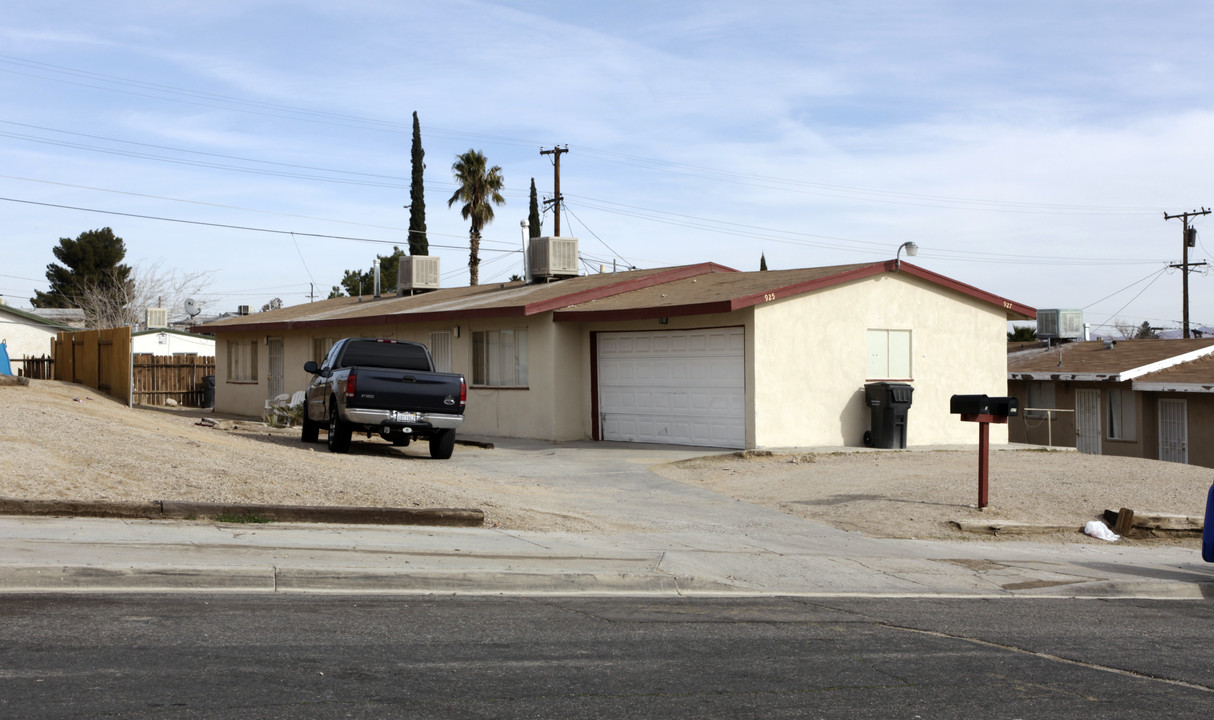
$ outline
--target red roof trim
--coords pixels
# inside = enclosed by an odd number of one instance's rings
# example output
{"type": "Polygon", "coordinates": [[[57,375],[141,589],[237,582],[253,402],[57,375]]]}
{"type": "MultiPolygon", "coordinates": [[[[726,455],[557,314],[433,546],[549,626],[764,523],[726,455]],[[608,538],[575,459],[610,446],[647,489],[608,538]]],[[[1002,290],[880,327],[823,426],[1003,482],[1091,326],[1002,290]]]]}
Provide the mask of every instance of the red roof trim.
{"type": "Polygon", "coordinates": [[[979,289],[961,282],[908,263],[902,262],[899,267],[896,261],[891,260],[884,263],[887,269],[892,272],[900,271],[967,295],[979,300],[999,306],[1007,311],[1017,313],[1028,319],[1036,319],[1037,315],[1036,309],[1007,299],[979,289]]]}

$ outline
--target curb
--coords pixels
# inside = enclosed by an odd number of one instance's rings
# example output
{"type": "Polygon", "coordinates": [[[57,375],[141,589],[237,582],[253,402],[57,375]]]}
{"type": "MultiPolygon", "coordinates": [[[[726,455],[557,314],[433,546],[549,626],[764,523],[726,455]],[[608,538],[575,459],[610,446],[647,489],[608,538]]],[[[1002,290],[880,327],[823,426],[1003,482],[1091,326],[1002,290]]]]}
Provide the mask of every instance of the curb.
{"type": "Polygon", "coordinates": [[[68,565],[61,566],[13,565],[0,567],[0,594],[83,592],[91,593],[172,592],[374,594],[534,595],[625,594],[649,594],[678,595],[689,592],[735,595],[737,590],[721,583],[657,572],[589,571],[430,570],[422,571],[359,570],[346,568],[298,568],[271,566],[242,567],[154,565],[108,566],[68,565]]]}
{"type": "Polygon", "coordinates": [[[1103,581],[1081,586],[1020,593],[958,592],[864,592],[745,588],[692,576],[676,576],[659,572],[597,571],[519,571],[487,569],[402,571],[341,568],[296,568],[271,565],[242,567],[138,564],[121,566],[16,564],[0,566],[0,595],[39,593],[200,593],[416,595],[496,596],[505,595],[538,596],[646,595],[680,597],[935,598],[972,599],[1108,599],[1205,600],[1214,598],[1214,583],[1194,583],[1167,581],[1103,581]]]}
{"type": "Polygon", "coordinates": [[[231,516],[243,521],[395,525],[420,525],[454,527],[481,527],[484,523],[484,512],[479,509],[445,508],[335,507],[252,504],[236,504],[166,501],[134,502],[0,499],[0,515],[15,515],[184,520],[209,519],[231,516]]]}
{"type": "Polygon", "coordinates": [[[1082,527],[1073,525],[1040,525],[1010,522],[1000,522],[957,520],[950,520],[949,524],[961,532],[996,536],[1009,535],[1025,535],[1063,533],[1069,533],[1082,534],[1082,527]]]}

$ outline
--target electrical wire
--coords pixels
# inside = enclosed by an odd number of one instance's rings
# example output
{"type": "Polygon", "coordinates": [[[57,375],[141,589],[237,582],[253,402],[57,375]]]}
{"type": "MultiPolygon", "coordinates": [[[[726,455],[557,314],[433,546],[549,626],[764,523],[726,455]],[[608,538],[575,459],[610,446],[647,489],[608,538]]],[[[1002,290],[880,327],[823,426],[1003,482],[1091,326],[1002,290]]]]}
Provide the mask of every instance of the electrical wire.
{"type": "MultiPolygon", "coordinates": [[[[943,196],[855,187],[736,171],[633,155],[586,146],[574,145],[579,153],[604,161],[683,175],[771,189],[877,202],[1002,212],[1065,214],[1101,214],[1118,213],[1137,214],[1158,211],[1144,206],[1098,206],[1074,204],[1033,203],[943,196]]],[[[49,81],[177,102],[320,124],[362,128],[403,134],[412,132],[412,124],[256,101],[119,77],[0,54],[0,71],[49,81]],[[1,67],[5,64],[42,73],[58,74],[77,79],[69,80],[1,67]],[[92,84],[77,80],[92,80],[92,84]]],[[[530,146],[535,144],[519,139],[443,128],[427,127],[427,134],[488,140],[507,145],[530,146]]]]}
{"type": "MultiPolygon", "coordinates": [[[[178,198],[89,186],[0,174],[0,178],[45,184],[54,186],[108,193],[194,205],[300,219],[393,231],[408,232],[408,228],[396,226],[387,226],[321,217],[279,212],[246,207],[178,198]]],[[[427,236],[433,236],[463,239],[468,236],[427,231],[427,236]]]]}
{"type": "Polygon", "coordinates": [[[1117,316],[1127,307],[1139,297],[1157,281],[1164,274],[1161,272],[1156,274],[1154,278],[1144,288],[1117,311],[1109,315],[1107,321],[1117,316]]]}
{"type": "Polygon", "coordinates": [[[606,248],[612,253],[614,257],[623,261],[626,266],[630,266],[634,265],[617,251],[609,245],[570,209],[567,203],[562,205],[562,207],[568,215],[577,220],[579,224],[606,248]]]}
{"type": "Polygon", "coordinates": [[[1096,305],[1129,289],[1134,286],[1151,278],[1159,274],[1167,271],[1168,267],[1165,266],[1132,283],[1129,285],[1083,307],[1082,309],[1086,310],[1096,305]]]}
{"type": "MultiPolygon", "coordinates": [[[[303,237],[318,238],[391,245],[400,245],[400,240],[389,240],[275,229],[165,217],[66,205],[3,197],[0,197],[1,201],[72,210],[158,221],[201,226],[285,235],[297,235],[303,237]]],[[[448,249],[463,249],[463,246],[429,244],[433,247],[448,249]]],[[[517,250],[501,250],[483,247],[480,249],[492,252],[520,252],[517,250]]]]}

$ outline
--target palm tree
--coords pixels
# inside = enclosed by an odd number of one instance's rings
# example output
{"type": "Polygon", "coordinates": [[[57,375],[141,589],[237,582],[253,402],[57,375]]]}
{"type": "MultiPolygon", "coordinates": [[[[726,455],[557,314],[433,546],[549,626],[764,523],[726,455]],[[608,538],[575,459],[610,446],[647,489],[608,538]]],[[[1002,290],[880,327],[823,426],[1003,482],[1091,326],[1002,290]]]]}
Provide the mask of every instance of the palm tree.
{"type": "Polygon", "coordinates": [[[495,166],[487,169],[487,160],[479,150],[470,150],[458,156],[451,169],[459,187],[447,202],[449,207],[458,202],[463,202],[460,212],[463,219],[470,220],[470,254],[469,259],[470,285],[478,285],[479,249],[482,228],[494,219],[493,205],[501,205],[506,202],[500,191],[504,183],[500,166],[495,166]]]}

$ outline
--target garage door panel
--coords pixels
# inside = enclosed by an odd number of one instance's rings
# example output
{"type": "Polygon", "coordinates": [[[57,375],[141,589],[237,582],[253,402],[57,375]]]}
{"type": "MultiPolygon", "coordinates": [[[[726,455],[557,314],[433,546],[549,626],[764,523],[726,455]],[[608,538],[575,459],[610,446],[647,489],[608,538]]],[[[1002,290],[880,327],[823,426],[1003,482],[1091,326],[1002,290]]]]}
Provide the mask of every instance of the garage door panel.
{"type": "Polygon", "coordinates": [[[621,333],[604,333],[599,336],[599,369],[600,425],[604,440],[615,440],[706,445],[725,447],[745,447],[744,331],[741,327],[720,329],[621,333]]]}

